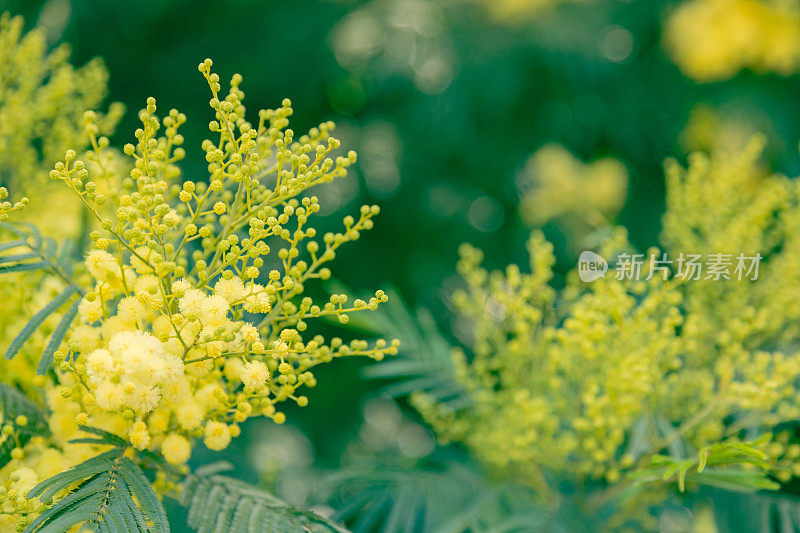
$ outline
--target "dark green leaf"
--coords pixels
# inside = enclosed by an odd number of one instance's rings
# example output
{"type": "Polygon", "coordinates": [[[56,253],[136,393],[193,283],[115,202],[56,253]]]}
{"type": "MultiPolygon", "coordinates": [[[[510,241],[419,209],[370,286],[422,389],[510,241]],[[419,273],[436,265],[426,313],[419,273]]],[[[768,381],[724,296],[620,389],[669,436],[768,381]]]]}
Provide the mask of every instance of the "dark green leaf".
{"type": "Polygon", "coordinates": [[[52,365],[55,352],[63,341],[70,326],[77,315],[81,300],[80,299],[73,302],[64,314],[56,328],[52,334],[43,352],[37,367],[37,373],[41,375],[45,374],[52,365]]]}
{"type": "Polygon", "coordinates": [[[39,484],[28,493],[28,498],[37,497],[46,504],[52,503],[26,528],[26,532],[63,532],[74,526],[82,524],[98,531],[129,531],[137,533],[169,533],[169,527],[163,506],[139,467],[124,455],[125,448],[115,448],[86,461],[39,484]]]}
{"type": "Polygon", "coordinates": [[[308,531],[312,529],[339,533],[347,530],[332,522],[307,510],[294,508],[266,492],[240,481],[213,473],[220,470],[220,464],[214,464],[211,468],[199,469],[184,480],[180,503],[188,509],[187,524],[200,532],[257,531],[265,533],[287,533],[291,531],[308,531]],[[203,475],[204,470],[212,473],[203,475]]]}
{"type": "Polygon", "coordinates": [[[17,336],[12,341],[5,355],[6,359],[11,359],[18,353],[22,346],[33,334],[49,316],[62,306],[78,289],[74,286],[69,286],[32,317],[17,336]]]}

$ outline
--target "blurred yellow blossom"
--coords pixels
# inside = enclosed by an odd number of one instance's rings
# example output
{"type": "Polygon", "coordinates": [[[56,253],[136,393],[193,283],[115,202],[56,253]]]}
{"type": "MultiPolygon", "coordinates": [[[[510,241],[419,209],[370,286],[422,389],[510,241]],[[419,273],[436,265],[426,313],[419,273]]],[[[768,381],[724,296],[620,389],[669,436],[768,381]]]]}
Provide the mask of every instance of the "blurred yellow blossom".
{"type": "Polygon", "coordinates": [[[583,163],[561,145],[547,144],[531,156],[517,180],[521,192],[520,211],[524,220],[531,225],[539,225],[558,217],[569,216],[594,224],[599,220],[613,219],[625,202],[628,178],[627,170],[621,162],[612,158],[599,159],[589,163],[583,163]]]}
{"type": "MultiPolygon", "coordinates": [[[[77,69],[68,63],[69,49],[64,45],[48,52],[44,31],[37,28],[23,35],[23,19],[5,13],[0,16],[0,124],[0,183],[7,185],[12,194],[30,191],[43,184],[52,165],[69,148],[82,150],[90,144],[80,118],[85,111],[98,108],[106,94],[107,72],[102,62],[96,59],[77,69]]],[[[113,131],[123,112],[122,104],[112,104],[107,115],[97,114],[96,126],[98,135],[106,135],[113,131]]]]}
{"type": "Polygon", "coordinates": [[[800,4],[795,0],[688,0],[678,5],[666,19],[664,31],[666,49],[684,73],[697,81],[708,82],[730,78],[743,68],[750,68],[757,72],[774,72],[785,75],[796,72],[800,63],[800,4]]]}
{"type": "Polygon", "coordinates": [[[765,133],[771,126],[767,120],[751,109],[717,109],[705,104],[698,104],[692,109],[687,122],[680,136],[680,144],[688,151],[700,151],[708,153],[734,155],[742,151],[756,134],[765,133]]]}
{"type": "MultiPolygon", "coordinates": [[[[457,268],[467,287],[453,294],[452,303],[465,323],[463,345],[452,352],[456,378],[469,400],[467,407],[455,409],[422,392],[411,399],[443,439],[462,442],[479,457],[505,475],[536,487],[543,496],[554,493],[549,484],[565,477],[581,486],[584,480],[599,480],[609,486],[624,481],[661,451],[679,440],[694,449],[758,436],[771,473],[783,482],[800,473],[797,441],[780,424],[800,417],[797,387],[800,377],[797,347],[800,332],[800,194],[798,182],[779,175],[765,175],[758,162],[764,140],[756,138],[736,155],[692,155],[686,170],[673,161],[667,162],[667,210],[663,220],[663,249],[675,258],[685,253],[760,255],[763,259],[756,280],[649,276],[652,265],[645,261],[639,280],[609,274],[589,283],[581,282],[576,269],[569,273],[564,290],[556,291],[550,284],[554,259],[551,246],[538,231],[529,239],[530,274],[514,264],[494,273],[481,268],[482,252],[465,244],[457,268]]],[[[632,249],[621,227],[597,249],[602,257],[611,258],[632,249]]]]}

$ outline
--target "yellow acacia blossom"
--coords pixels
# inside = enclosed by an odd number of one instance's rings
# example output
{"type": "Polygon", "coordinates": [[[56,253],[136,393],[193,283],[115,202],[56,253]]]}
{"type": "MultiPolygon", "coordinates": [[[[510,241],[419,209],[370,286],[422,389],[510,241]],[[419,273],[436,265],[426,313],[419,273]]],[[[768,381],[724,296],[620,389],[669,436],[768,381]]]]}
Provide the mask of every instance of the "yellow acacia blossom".
{"type": "Polygon", "coordinates": [[[706,82],[726,79],[735,75],[740,69],[749,68],[757,72],[774,72],[785,75],[797,72],[800,61],[800,4],[795,0],[686,0],[678,5],[667,17],[664,30],[666,49],[676,63],[686,75],[700,82],[706,82]]]}
{"type": "MultiPolygon", "coordinates": [[[[370,229],[378,207],[362,206],[359,218],[344,217],[344,233],[327,233],[319,241],[310,221],[319,208],[317,197],[304,194],[308,188],[343,177],[356,155],[328,157],[340,144],[328,135],[334,126],[328,122],[296,140],[287,126],[292,110],[287,99],[279,109],[260,111],[256,126],[246,121],[239,75],[232,77],[230,93],[222,97],[218,76],[210,71],[210,59],[199,65],[210,87],[215,118],[208,127],[219,139],[203,141],[209,173],[209,182],[185,180],[177,164],[184,156],[183,139],[178,130],[187,117],[174,110],[159,120],[153,98],[139,116],[143,126],[136,131],[137,143],[124,146],[132,164],[128,179],[91,169],[70,150],[50,175],[67,186],[98,219],[99,229],[90,235],[94,245],[85,257],[85,267],[94,284],[78,306],[79,319],[70,331],[65,347],[55,355],[60,372],[58,393],[76,407],[73,417],[129,439],[134,448],[161,450],[168,461],[178,465],[189,459],[192,441],[200,438],[210,450],[224,449],[239,432],[239,424],[251,416],[264,415],[281,424],[286,418],[277,406],[288,399],[305,406],[309,399],[297,393],[302,386],[315,386],[314,367],[339,356],[362,355],[378,358],[396,351],[396,343],[330,340],[306,333],[311,319],[330,316],[345,324],[351,312],[375,309],[388,298],[382,291],[347,306],[348,297],[337,293],[321,305],[302,295],[307,282],[332,276],[327,266],[341,245],[359,238],[361,232],[370,229]],[[124,183],[120,191],[104,184],[110,195],[98,193],[102,182],[124,183]]],[[[95,142],[95,131],[89,131],[94,160],[102,159],[104,147],[95,142]]],[[[54,417],[65,407],[54,403],[54,417]]]]}
{"type": "MultiPolygon", "coordinates": [[[[82,124],[82,115],[86,110],[98,108],[107,91],[107,70],[98,58],[77,69],[68,63],[69,49],[64,44],[48,52],[45,32],[37,28],[23,35],[23,18],[0,14],[0,126],[0,184],[6,185],[13,194],[31,190],[33,183],[44,184],[52,164],[69,148],[82,151],[88,144],[88,138],[82,124]]],[[[106,135],[113,130],[123,111],[121,104],[112,104],[107,114],[96,114],[99,134],[106,135]]]]}
{"type": "MultiPolygon", "coordinates": [[[[79,202],[65,194],[64,188],[46,181],[50,169],[69,147],[84,151],[89,145],[88,124],[82,117],[85,111],[99,106],[106,94],[107,71],[100,60],[94,60],[79,68],[69,65],[69,48],[63,45],[49,51],[44,32],[38,28],[23,34],[23,18],[2,14],[0,20],[0,152],[0,221],[6,221],[13,212],[13,220],[34,221],[47,236],[76,236],[80,226],[79,202]],[[59,205],[59,217],[52,216],[52,203],[59,205]],[[26,196],[35,196],[31,203],[26,196]]],[[[39,272],[6,275],[6,282],[0,284],[0,298],[5,303],[0,310],[0,338],[6,348],[29,318],[64,288],[60,280],[43,277],[39,272]]],[[[48,336],[60,319],[60,313],[55,313],[48,318],[14,360],[1,360],[0,365],[7,382],[28,390],[33,384],[37,359],[46,345],[48,336]]],[[[121,104],[112,104],[107,114],[93,113],[91,129],[98,135],[97,142],[107,146],[107,135],[113,130],[122,113],[121,104]]],[[[5,239],[9,235],[1,230],[5,239]]]]}
{"type": "MultiPolygon", "coordinates": [[[[780,424],[800,417],[797,388],[800,378],[797,342],[800,336],[800,193],[798,182],[779,175],[764,175],[758,161],[764,140],[757,138],[738,154],[709,157],[693,153],[685,170],[672,160],[667,165],[667,210],[664,217],[663,250],[673,257],[683,254],[761,254],[762,259],[756,280],[714,279],[690,280],[649,274],[646,261],[639,280],[620,279],[612,272],[590,284],[580,281],[576,270],[568,275],[565,289],[557,291],[550,285],[554,260],[551,246],[538,231],[529,240],[530,273],[515,265],[491,273],[480,266],[482,252],[465,244],[458,267],[467,287],[453,295],[453,304],[468,325],[464,346],[453,350],[456,377],[469,400],[467,407],[455,410],[422,392],[413,397],[413,402],[444,439],[462,442],[485,462],[510,477],[539,488],[546,496],[551,476],[618,483],[678,439],[697,449],[718,442],[761,436],[772,474],[783,482],[800,473],[800,444],[780,424]]],[[[597,251],[607,259],[631,248],[621,227],[597,251]]]]}
{"type": "MultiPolygon", "coordinates": [[[[43,30],[37,29],[23,33],[23,18],[2,14],[0,20],[0,183],[0,221],[19,220],[34,222],[44,234],[59,237],[77,237],[81,228],[80,202],[61,186],[47,181],[49,170],[66,149],[72,147],[82,152],[90,145],[88,129],[98,134],[97,142],[105,146],[123,110],[122,104],[112,104],[106,113],[92,113],[83,119],[85,111],[99,106],[106,94],[107,72],[101,60],[96,59],[79,68],[70,66],[68,46],[49,49],[43,30]],[[59,216],[53,216],[53,204],[59,205],[59,216]],[[29,203],[29,195],[36,199],[29,203]]],[[[5,303],[0,310],[0,339],[5,350],[31,317],[65,288],[63,280],[37,272],[5,274],[4,282],[0,284],[0,298],[5,303]]],[[[45,377],[36,375],[37,362],[62,316],[60,311],[49,315],[12,360],[0,359],[0,367],[5,383],[19,388],[35,398],[41,398],[42,387],[48,388],[45,377]]],[[[75,464],[73,454],[45,448],[45,443],[35,442],[25,448],[32,458],[24,464],[38,473],[40,481],[75,464]],[[40,455],[49,458],[45,464],[39,461],[40,455]]],[[[21,465],[16,459],[0,471],[0,477],[7,476],[21,465]]],[[[86,338],[80,330],[76,330],[75,339],[86,338]]],[[[0,230],[4,239],[11,240],[10,234],[0,230]]]]}
{"type": "MultiPolygon", "coordinates": [[[[88,112],[83,123],[90,148],[82,159],[71,148],[49,176],[76,197],[96,223],[89,236],[91,244],[75,281],[83,286],[75,320],[55,358],[55,373],[35,376],[37,357],[62,313],[53,313],[11,362],[17,384],[47,405],[50,435],[14,449],[12,462],[0,470],[0,508],[6,500],[9,513],[0,517],[23,527],[41,510],[37,500],[26,500],[19,491],[3,499],[2,486],[40,481],[103,451],[96,445],[69,442],[82,435],[79,425],[97,427],[126,439],[134,449],[156,451],[180,473],[198,441],[211,450],[224,450],[240,432],[240,424],[250,417],[265,416],[280,424],[286,420],[280,404],[289,401],[305,407],[309,402],[302,389],[316,386],[315,367],[339,357],[366,356],[378,359],[397,352],[398,342],[330,339],[312,331],[315,318],[347,324],[351,312],[375,310],[388,298],[380,289],[369,298],[351,300],[345,294],[334,294],[321,303],[304,294],[306,284],[332,277],[330,266],[340,247],[372,228],[378,206],[362,206],[357,217],[344,216],[342,231],[318,235],[312,223],[320,207],[312,188],[344,177],[356,154],[334,155],[341,143],[329,135],[335,126],[327,122],[297,138],[288,125],[292,110],[288,99],[277,109],[259,111],[256,124],[246,121],[240,75],[233,75],[229,92],[224,94],[208,59],[198,67],[211,89],[214,118],[208,126],[215,138],[202,142],[208,173],[207,180],[187,181],[178,164],[185,154],[179,127],[188,119],[175,109],[158,118],[154,99],[138,114],[143,126],[135,132],[136,143],[124,146],[125,162],[101,139],[96,114],[88,112]]],[[[14,320],[0,327],[6,343],[23,327],[25,320],[63,289],[64,280],[45,276],[41,288],[22,283],[19,297],[11,298],[14,320]]],[[[169,481],[158,490],[170,490],[169,481]]]]}

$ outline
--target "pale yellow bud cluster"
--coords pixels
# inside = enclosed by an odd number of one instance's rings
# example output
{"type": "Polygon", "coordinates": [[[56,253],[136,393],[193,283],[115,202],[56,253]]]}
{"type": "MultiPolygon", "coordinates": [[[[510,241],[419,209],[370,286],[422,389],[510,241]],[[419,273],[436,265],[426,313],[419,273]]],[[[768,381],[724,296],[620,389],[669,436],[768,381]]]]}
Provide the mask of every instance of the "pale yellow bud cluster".
{"type": "Polygon", "coordinates": [[[0,187],[0,221],[7,221],[9,214],[21,210],[28,204],[29,200],[23,197],[21,200],[12,203],[6,199],[9,197],[8,190],[4,187],[0,187]]]}

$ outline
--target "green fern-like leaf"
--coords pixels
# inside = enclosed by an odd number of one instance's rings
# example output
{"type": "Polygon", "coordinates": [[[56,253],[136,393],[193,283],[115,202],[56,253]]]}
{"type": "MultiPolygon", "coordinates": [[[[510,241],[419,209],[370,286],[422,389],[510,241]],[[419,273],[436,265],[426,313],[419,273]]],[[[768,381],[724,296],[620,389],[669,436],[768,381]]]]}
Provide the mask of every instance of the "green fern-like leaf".
{"type": "MultiPolygon", "coordinates": [[[[47,269],[70,284],[70,278],[76,257],[74,244],[66,240],[61,246],[53,238],[43,236],[35,225],[28,223],[16,223],[0,222],[0,228],[17,238],[0,243],[0,273],[22,270],[28,270],[47,269]]],[[[86,293],[84,289],[79,289],[82,295],[86,293]]]]}
{"type": "Polygon", "coordinates": [[[0,406],[5,424],[10,424],[14,430],[11,435],[5,436],[0,446],[0,469],[11,461],[11,451],[17,446],[22,447],[34,436],[48,434],[48,429],[45,412],[14,387],[4,384],[0,384],[0,406]],[[17,422],[18,416],[23,416],[28,420],[25,425],[20,426],[17,422]]]}
{"type": "Polygon", "coordinates": [[[63,341],[70,326],[78,314],[79,305],[81,300],[75,300],[70,306],[64,314],[52,334],[42,354],[37,367],[37,373],[41,375],[45,374],[50,367],[52,366],[55,352],[63,341]]]}
{"type": "Polygon", "coordinates": [[[398,294],[392,290],[388,301],[376,313],[370,313],[369,322],[365,318],[355,314],[351,317],[350,325],[366,329],[386,337],[403,339],[400,352],[396,357],[389,358],[366,369],[365,374],[368,378],[384,380],[388,382],[382,393],[394,398],[405,396],[414,392],[422,391],[439,402],[443,406],[455,410],[469,405],[469,398],[457,382],[451,356],[450,344],[438,330],[433,316],[426,309],[419,309],[414,316],[398,294]]]}
{"type": "Polygon", "coordinates": [[[217,474],[220,470],[227,469],[225,465],[215,464],[198,470],[185,479],[181,493],[181,504],[188,508],[188,525],[201,533],[284,533],[320,531],[331,532],[347,532],[344,528],[309,511],[293,507],[264,491],[235,479],[217,474]]]}
{"type": "Polygon", "coordinates": [[[781,486],[770,478],[766,454],[757,447],[759,442],[752,443],[733,441],[725,441],[705,447],[694,457],[678,458],[672,456],[658,455],[653,457],[649,466],[637,471],[633,477],[642,484],[675,480],[680,491],[685,491],[686,482],[734,491],[751,492],[761,490],[777,490],[781,486]],[[756,468],[745,469],[745,466],[756,468]]]}
{"type": "Polygon", "coordinates": [[[355,533],[379,532],[384,533],[459,533],[465,531],[517,532],[522,531],[552,531],[551,518],[547,509],[537,505],[532,492],[522,487],[489,480],[476,468],[462,457],[448,455],[448,459],[434,458],[414,464],[403,462],[394,464],[366,458],[359,464],[343,468],[325,479],[323,485],[333,492],[331,499],[337,511],[337,517],[345,521],[355,533]]]}
{"type": "MultiPolygon", "coordinates": [[[[9,359],[13,358],[50,315],[56,312],[76,294],[80,296],[85,295],[85,290],[70,281],[71,265],[69,246],[63,246],[60,250],[54,239],[43,237],[35,226],[28,224],[12,224],[0,222],[0,227],[14,235],[16,239],[0,244],[0,274],[5,273],[40,270],[49,270],[67,283],[67,287],[40,310],[32,316],[23,328],[11,342],[6,351],[5,357],[9,359]]],[[[44,374],[52,364],[54,354],[63,341],[66,334],[78,311],[78,299],[72,303],[63,316],[50,338],[42,354],[37,370],[38,374],[44,374]]]]}
{"type": "Polygon", "coordinates": [[[28,494],[28,498],[37,497],[45,504],[52,504],[29,525],[24,532],[61,533],[76,525],[81,524],[96,531],[120,531],[136,533],[169,533],[169,527],[164,509],[158,497],[139,467],[124,455],[125,448],[118,447],[90,459],[37,485],[28,494]]]}
{"type": "Polygon", "coordinates": [[[5,354],[6,359],[12,359],[19,351],[27,340],[31,337],[47,318],[59,309],[77,290],[71,286],[66,288],[35,314],[31,318],[17,335],[11,342],[5,354]]]}
{"type": "Polygon", "coordinates": [[[84,425],[78,425],[78,427],[81,431],[95,435],[95,437],[92,437],[73,439],[68,442],[73,443],[80,443],[89,444],[108,445],[118,447],[124,447],[128,445],[125,440],[118,436],[101,429],[84,425]]]}

